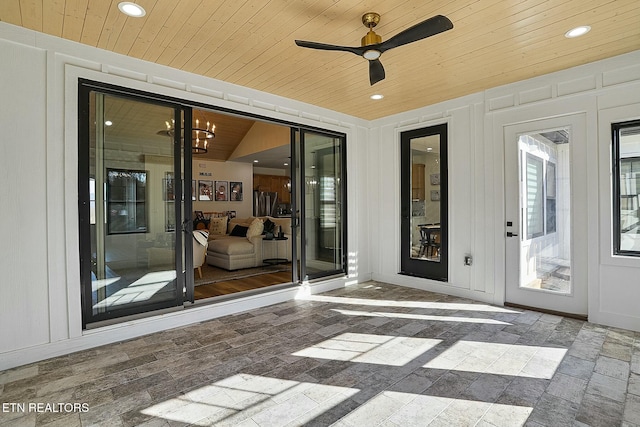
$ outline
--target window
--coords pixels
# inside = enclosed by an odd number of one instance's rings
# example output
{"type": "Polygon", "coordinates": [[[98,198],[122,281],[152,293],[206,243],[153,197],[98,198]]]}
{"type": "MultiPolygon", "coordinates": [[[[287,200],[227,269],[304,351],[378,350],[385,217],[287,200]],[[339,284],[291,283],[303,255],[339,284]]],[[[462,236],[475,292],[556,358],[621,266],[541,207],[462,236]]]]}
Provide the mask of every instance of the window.
{"type": "Polygon", "coordinates": [[[565,136],[569,134],[558,131],[519,136],[519,145],[522,151],[522,172],[523,216],[523,235],[529,240],[549,236],[558,232],[557,216],[558,210],[566,212],[569,207],[566,198],[562,204],[563,196],[568,194],[567,163],[569,145],[567,137],[557,139],[554,135],[559,134],[565,136]]]}
{"type": "Polygon", "coordinates": [[[107,169],[107,209],[108,213],[107,222],[109,234],[136,233],[147,233],[146,191],[147,171],[141,171],[129,170],[107,169]]]}
{"type": "Polygon", "coordinates": [[[447,123],[423,128],[405,131],[400,134],[400,194],[401,198],[400,209],[400,274],[447,282],[449,267],[448,259],[448,179],[447,156],[448,133],[447,123]]]}
{"type": "Polygon", "coordinates": [[[547,162],[546,181],[546,234],[556,232],[556,189],[557,185],[556,176],[556,165],[551,162],[547,162]]]}
{"type": "Polygon", "coordinates": [[[527,153],[526,162],[526,210],[527,232],[527,238],[530,239],[544,235],[544,224],[543,220],[544,216],[543,195],[543,160],[537,156],[527,153]]]}
{"type": "Polygon", "coordinates": [[[613,177],[614,235],[614,253],[618,255],[640,256],[640,207],[639,203],[640,193],[640,120],[612,124],[613,158],[613,177]]]}

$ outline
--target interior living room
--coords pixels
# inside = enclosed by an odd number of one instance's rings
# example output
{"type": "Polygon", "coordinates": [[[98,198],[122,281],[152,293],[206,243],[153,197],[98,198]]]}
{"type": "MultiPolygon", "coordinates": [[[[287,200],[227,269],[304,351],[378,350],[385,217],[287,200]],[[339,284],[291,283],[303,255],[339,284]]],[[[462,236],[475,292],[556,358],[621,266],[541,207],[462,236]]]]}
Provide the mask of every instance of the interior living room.
{"type": "Polygon", "coordinates": [[[95,115],[102,105],[105,120],[91,120],[90,189],[91,270],[93,305],[105,310],[135,301],[154,301],[166,295],[175,276],[173,238],[176,231],[176,208],[184,209],[176,200],[184,200],[184,194],[191,194],[193,217],[193,245],[184,245],[186,250],[193,250],[194,266],[197,270],[195,299],[199,300],[293,281],[291,265],[291,226],[290,129],[284,126],[199,110],[193,112],[192,180],[183,182],[183,197],[177,198],[177,182],[172,163],[172,137],[175,127],[164,109],[155,107],[142,109],[127,99],[115,97],[92,97],[90,111],[95,115]],[[260,227],[254,240],[248,235],[234,236],[234,225],[249,225],[257,217],[260,227]],[[105,165],[106,177],[99,173],[96,164],[105,165]],[[108,123],[100,130],[94,123],[108,123]]]}
{"type": "Polygon", "coordinates": [[[308,135],[304,147],[311,147],[306,163],[291,156],[292,138],[299,139],[298,132],[282,124],[196,108],[189,110],[191,129],[185,129],[184,112],[181,120],[179,145],[188,152],[177,157],[183,170],[179,175],[191,174],[193,179],[176,179],[174,150],[177,127],[169,109],[156,105],[146,105],[132,98],[92,91],[88,101],[88,148],[89,216],[91,273],[91,304],[95,310],[110,311],[127,305],[172,299],[172,284],[177,282],[176,257],[192,258],[195,276],[186,275],[186,288],[194,287],[192,302],[298,281],[294,276],[298,271],[306,278],[323,271],[323,258],[340,257],[333,239],[336,228],[335,209],[330,209],[339,186],[331,184],[334,168],[331,141],[308,135]],[[301,237],[292,226],[292,210],[298,210],[291,194],[298,194],[298,206],[304,206],[307,229],[305,240],[315,242],[315,247],[299,250],[301,237]],[[305,262],[303,274],[299,261],[301,254],[310,255],[317,252],[313,262],[305,262]],[[294,164],[301,173],[299,186],[292,177],[294,164]],[[321,221],[317,221],[320,210],[331,213],[321,221]],[[179,232],[184,232],[184,244],[176,242],[179,232]]]}
{"type": "Polygon", "coordinates": [[[286,126],[222,114],[209,111],[196,110],[193,117],[200,117],[199,122],[215,123],[215,137],[210,139],[207,150],[194,151],[192,172],[193,190],[194,230],[204,230],[208,232],[206,245],[193,246],[201,252],[197,260],[194,251],[194,267],[198,268],[195,280],[195,298],[200,299],[240,292],[293,281],[292,272],[291,193],[292,189],[291,130],[286,126]],[[263,224],[257,239],[247,242],[244,236],[231,236],[236,225],[249,227],[256,217],[263,224]]]}
{"type": "Polygon", "coordinates": [[[0,3],[0,118],[2,187],[0,269],[0,425],[383,425],[586,426],[640,425],[639,198],[640,72],[640,4],[636,1],[427,2],[342,0],[246,2],[219,0],[207,5],[186,1],[87,2],[10,0],[0,3]]]}

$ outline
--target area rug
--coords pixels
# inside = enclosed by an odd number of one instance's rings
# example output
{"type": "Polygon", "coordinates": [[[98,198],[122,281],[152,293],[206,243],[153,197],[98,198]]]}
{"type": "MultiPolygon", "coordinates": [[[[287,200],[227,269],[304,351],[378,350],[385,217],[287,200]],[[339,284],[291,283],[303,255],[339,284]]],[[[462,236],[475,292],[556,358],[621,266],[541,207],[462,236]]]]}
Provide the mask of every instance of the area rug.
{"type": "Polygon", "coordinates": [[[202,278],[200,278],[196,269],[194,272],[194,282],[195,286],[208,284],[225,281],[244,278],[267,273],[271,273],[291,270],[291,263],[286,264],[272,265],[252,268],[248,268],[232,271],[230,271],[205,264],[202,267],[202,278]]]}

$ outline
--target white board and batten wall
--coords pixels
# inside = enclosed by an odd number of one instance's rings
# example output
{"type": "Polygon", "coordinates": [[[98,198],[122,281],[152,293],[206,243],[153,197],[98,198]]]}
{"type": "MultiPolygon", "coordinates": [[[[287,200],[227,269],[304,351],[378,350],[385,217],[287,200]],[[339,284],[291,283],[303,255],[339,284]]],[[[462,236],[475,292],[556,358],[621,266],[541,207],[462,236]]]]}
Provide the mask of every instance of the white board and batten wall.
{"type": "Polygon", "coordinates": [[[371,170],[380,171],[371,175],[371,186],[381,190],[372,194],[370,204],[378,237],[372,248],[372,277],[377,280],[470,298],[503,305],[505,296],[505,222],[504,131],[507,126],[550,118],[578,115],[584,118],[586,141],[574,141],[572,149],[582,151],[580,164],[573,165],[573,177],[585,177],[587,182],[585,194],[579,196],[580,204],[571,207],[589,231],[585,236],[574,236],[573,245],[587,245],[587,261],[572,267],[580,270],[588,288],[588,316],[590,321],[640,331],[640,258],[612,256],[611,151],[611,123],[640,118],[640,51],[507,85],[371,122],[369,162],[371,170]],[[400,202],[398,190],[400,186],[400,132],[442,123],[448,123],[449,187],[449,279],[447,283],[400,275],[400,202]],[[466,254],[473,256],[473,265],[469,267],[462,264],[466,254]]]}
{"type": "MultiPolygon", "coordinates": [[[[347,225],[350,255],[359,259],[357,268],[350,268],[348,277],[304,285],[303,291],[314,293],[369,279],[367,222],[355,220],[363,209],[367,187],[366,164],[357,160],[365,154],[368,122],[329,110],[79,44],[0,22],[0,97],[3,101],[0,105],[0,172],[5,185],[0,186],[1,239],[0,260],[0,370],[22,365],[39,360],[275,303],[295,298],[300,290],[291,288],[208,306],[199,306],[89,330],[82,331],[79,266],[77,113],[78,79],[83,78],[307,126],[345,133],[348,141],[348,198],[352,201],[347,225]]],[[[244,181],[246,202],[201,202],[208,206],[250,214],[252,180],[250,164],[245,172],[217,170],[223,175],[215,179],[244,181]]]]}

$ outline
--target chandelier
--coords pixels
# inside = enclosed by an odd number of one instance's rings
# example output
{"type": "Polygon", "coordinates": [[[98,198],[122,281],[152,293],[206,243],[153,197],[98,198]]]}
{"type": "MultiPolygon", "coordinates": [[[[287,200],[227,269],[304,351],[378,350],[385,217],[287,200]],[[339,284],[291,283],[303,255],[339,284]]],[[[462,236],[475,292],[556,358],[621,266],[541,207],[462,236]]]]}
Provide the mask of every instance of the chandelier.
{"type": "MultiPolygon", "coordinates": [[[[201,127],[199,119],[195,119],[195,125],[192,129],[192,144],[191,146],[193,154],[203,154],[208,152],[209,141],[215,137],[215,125],[207,121],[205,126],[201,127]]],[[[162,135],[167,135],[172,137],[175,133],[175,120],[173,119],[170,121],[165,121],[166,128],[156,133],[162,135]]]]}

